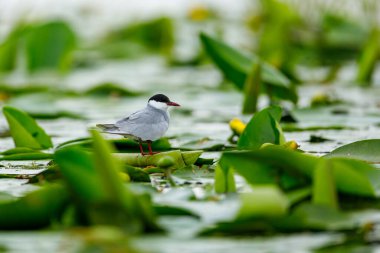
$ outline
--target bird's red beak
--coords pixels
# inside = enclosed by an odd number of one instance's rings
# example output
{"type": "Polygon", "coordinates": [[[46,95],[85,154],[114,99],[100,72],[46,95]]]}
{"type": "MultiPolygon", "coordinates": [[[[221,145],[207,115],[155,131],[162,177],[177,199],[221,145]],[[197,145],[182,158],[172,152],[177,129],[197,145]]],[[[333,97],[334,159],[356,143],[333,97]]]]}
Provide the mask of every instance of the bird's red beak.
{"type": "Polygon", "coordinates": [[[170,106],[180,106],[180,105],[174,102],[168,102],[167,105],[170,106]]]}

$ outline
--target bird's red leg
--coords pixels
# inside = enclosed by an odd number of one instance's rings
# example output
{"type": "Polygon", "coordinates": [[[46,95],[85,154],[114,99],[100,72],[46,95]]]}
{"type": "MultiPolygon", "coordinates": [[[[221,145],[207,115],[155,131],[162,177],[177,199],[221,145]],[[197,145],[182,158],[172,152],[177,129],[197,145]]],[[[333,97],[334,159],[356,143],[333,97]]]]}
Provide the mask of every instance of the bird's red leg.
{"type": "Polygon", "coordinates": [[[140,151],[142,156],[146,155],[145,154],[143,150],[142,143],[140,139],[139,141],[139,145],[140,151]]]}
{"type": "Polygon", "coordinates": [[[150,156],[151,155],[159,153],[157,152],[153,152],[152,149],[151,145],[152,141],[148,140],[147,142],[150,156]]]}

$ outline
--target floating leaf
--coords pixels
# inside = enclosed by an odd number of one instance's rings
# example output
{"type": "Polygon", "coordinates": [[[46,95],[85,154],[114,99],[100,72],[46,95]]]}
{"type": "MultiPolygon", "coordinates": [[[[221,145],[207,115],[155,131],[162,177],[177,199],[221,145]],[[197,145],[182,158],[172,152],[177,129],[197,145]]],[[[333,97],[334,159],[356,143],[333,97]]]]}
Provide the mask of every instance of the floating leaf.
{"type": "Polygon", "coordinates": [[[170,54],[174,43],[173,23],[171,19],[166,17],[164,17],[133,24],[128,24],[127,26],[116,29],[108,34],[105,39],[99,50],[105,53],[106,56],[114,58],[131,57],[136,57],[153,52],[159,52],[165,54],[170,54]]]}
{"type": "Polygon", "coordinates": [[[275,227],[277,229],[284,232],[290,232],[310,230],[321,231],[351,231],[358,228],[359,224],[358,224],[357,220],[346,214],[324,205],[317,205],[306,203],[295,208],[295,209],[290,215],[285,217],[281,219],[275,220],[272,223],[275,227]]]}
{"type": "Polygon", "coordinates": [[[55,220],[59,219],[69,200],[68,192],[62,185],[51,185],[30,193],[25,196],[18,199],[5,201],[6,200],[0,201],[0,229],[5,230],[37,229],[45,227],[51,224],[55,220]]]}
{"type": "Polygon", "coordinates": [[[105,96],[111,96],[109,95],[116,96],[136,96],[139,94],[137,93],[129,90],[125,88],[120,85],[110,82],[105,82],[90,88],[83,93],[86,95],[105,96]]]}
{"type": "Polygon", "coordinates": [[[282,188],[287,190],[297,187],[308,185],[312,176],[313,170],[319,158],[286,149],[275,145],[254,151],[224,152],[220,160],[219,164],[223,169],[224,171],[228,172],[228,169],[232,169],[239,174],[244,177],[247,182],[252,185],[275,184],[279,184],[282,188]]]}
{"type": "Polygon", "coordinates": [[[234,172],[232,168],[226,167],[216,166],[215,171],[215,177],[214,184],[215,192],[218,193],[225,193],[236,192],[236,186],[234,178],[234,172]]]}
{"type": "Polygon", "coordinates": [[[324,156],[326,157],[344,157],[356,159],[363,160],[370,163],[380,163],[380,139],[370,139],[366,140],[363,140],[351,143],[337,148],[324,156]]]}
{"type": "Polygon", "coordinates": [[[154,205],[154,209],[157,214],[157,215],[164,216],[191,216],[195,218],[200,218],[199,215],[192,212],[187,209],[181,207],[177,207],[165,205],[154,205]]]}
{"type": "Polygon", "coordinates": [[[16,25],[15,27],[10,33],[0,46],[0,72],[5,72],[14,70],[16,67],[18,48],[19,50],[20,44],[19,37],[23,34],[25,27],[22,25],[16,25]]]}
{"type": "Polygon", "coordinates": [[[281,114],[282,110],[278,107],[269,107],[255,114],[247,125],[240,137],[238,143],[238,147],[241,149],[256,149],[265,143],[281,144],[285,143],[285,139],[283,135],[281,127],[279,124],[281,118],[281,114]]]}
{"type": "Polygon", "coordinates": [[[117,153],[113,155],[119,158],[122,162],[131,166],[140,167],[154,166],[158,166],[158,162],[159,162],[161,158],[168,156],[174,159],[174,163],[173,167],[177,168],[181,168],[190,165],[194,164],[202,153],[202,151],[192,151],[182,152],[178,150],[164,152],[153,155],[147,156],[142,156],[138,154],[128,153],[117,153]]]}
{"type": "Polygon", "coordinates": [[[25,94],[14,97],[11,98],[8,102],[9,105],[23,110],[34,118],[45,119],[54,119],[63,117],[79,119],[84,119],[83,115],[76,113],[68,111],[60,105],[58,101],[59,95],[57,94],[45,92],[35,92],[33,93],[25,94]]]}
{"type": "Polygon", "coordinates": [[[367,197],[372,197],[372,198],[380,196],[380,171],[376,168],[362,161],[352,159],[344,158],[337,158],[328,158],[333,170],[333,175],[335,179],[337,188],[340,192],[367,197]]]}
{"type": "Polygon", "coordinates": [[[71,67],[73,50],[76,48],[76,35],[66,23],[58,21],[48,23],[35,26],[29,28],[25,36],[25,44],[27,60],[27,66],[29,71],[32,72],[43,69],[49,69],[58,70],[62,72],[66,71],[71,67]]]}
{"type": "Polygon", "coordinates": [[[16,147],[24,147],[34,149],[44,149],[51,148],[53,145],[49,136],[45,132],[36,122],[36,121],[24,112],[18,109],[6,105],[3,109],[3,113],[6,118],[8,122],[12,137],[16,147]]]}
{"type": "Polygon", "coordinates": [[[358,64],[357,81],[361,84],[365,86],[371,85],[370,84],[371,80],[378,60],[380,57],[380,32],[377,28],[372,31],[372,32],[364,48],[358,64]]]}
{"type": "MultiPolygon", "coordinates": [[[[247,77],[252,70],[254,65],[260,62],[259,58],[256,55],[249,58],[231,47],[207,35],[202,33],[200,38],[207,54],[211,57],[214,62],[221,70],[226,78],[232,82],[241,90],[243,90],[247,77]]],[[[290,82],[286,76],[270,65],[266,63],[260,63],[262,70],[262,80],[265,85],[264,89],[268,95],[282,99],[286,99],[296,103],[298,99],[293,87],[291,87],[290,82]]]]}
{"type": "Polygon", "coordinates": [[[151,182],[150,178],[148,173],[140,168],[135,167],[127,165],[124,165],[124,169],[129,176],[131,181],[134,182],[151,182]]]}
{"type": "MultiPolygon", "coordinates": [[[[259,59],[254,55],[251,59],[229,46],[221,42],[214,39],[207,35],[202,33],[200,36],[201,40],[206,51],[213,60],[218,67],[222,70],[227,79],[228,79],[236,84],[238,88],[242,90],[248,73],[251,71],[254,63],[258,63],[259,59]]],[[[283,86],[287,87],[290,82],[284,75],[274,68],[268,64],[263,63],[262,66],[263,73],[262,77],[264,82],[270,83],[276,85],[283,86]]]]}
{"type": "Polygon", "coordinates": [[[207,137],[199,139],[190,141],[185,143],[178,146],[179,149],[184,150],[190,150],[219,151],[220,151],[226,148],[225,147],[224,141],[222,141],[211,139],[207,137]]]}
{"type": "Polygon", "coordinates": [[[290,204],[288,199],[286,195],[282,193],[280,189],[276,186],[272,185],[265,185],[261,186],[252,186],[252,192],[240,193],[241,207],[237,215],[237,219],[245,220],[254,217],[280,217],[286,214],[290,204]]]}
{"type": "Polygon", "coordinates": [[[81,205],[76,207],[85,214],[87,221],[93,224],[110,224],[123,227],[134,233],[145,231],[156,231],[160,228],[156,225],[153,210],[148,199],[142,195],[138,196],[131,192],[129,188],[124,185],[120,175],[121,165],[117,160],[112,157],[112,149],[96,130],[92,131],[93,139],[93,152],[92,154],[82,150],[77,147],[69,147],[58,150],[55,155],[55,159],[59,166],[65,179],[77,198],[81,200],[81,205]]]}
{"type": "Polygon", "coordinates": [[[313,177],[313,191],[312,200],[313,204],[324,205],[333,209],[338,209],[338,203],[336,191],[335,179],[333,173],[332,161],[322,159],[316,166],[313,177]]]}
{"type": "Polygon", "coordinates": [[[258,63],[254,63],[253,67],[246,80],[244,87],[244,100],[242,112],[246,114],[252,113],[256,113],[258,100],[260,94],[261,78],[261,65],[258,63]]]}
{"type": "MultiPolygon", "coordinates": [[[[296,207],[289,215],[282,215],[276,213],[272,217],[263,215],[264,216],[252,216],[246,219],[237,219],[227,222],[221,222],[212,227],[201,231],[200,235],[218,235],[222,234],[229,235],[252,235],[252,233],[272,232],[287,232],[318,231],[352,231],[359,228],[359,225],[356,219],[346,214],[322,205],[314,205],[306,203],[296,207]]],[[[281,211],[285,206],[281,207],[280,203],[275,208],[281,211]]],[[[280,201],[287,202],[281,196],[280,201]]],[[[272,203],[269,199],[268,203],[272,203]]],[[[273,206],[277,205],[273,202],[273,206]]]]}

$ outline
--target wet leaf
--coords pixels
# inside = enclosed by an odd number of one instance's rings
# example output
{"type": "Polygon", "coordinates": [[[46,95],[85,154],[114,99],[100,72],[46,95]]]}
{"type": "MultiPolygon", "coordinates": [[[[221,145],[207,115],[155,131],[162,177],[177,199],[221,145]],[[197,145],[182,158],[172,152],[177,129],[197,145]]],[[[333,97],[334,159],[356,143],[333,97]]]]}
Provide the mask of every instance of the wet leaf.
{"type": "Polygon", "coordinates": [[[371,163],[380,163],[380,139],[369,139],[367,140],[363,140],[347,144],[336,149],[324,156],[326,157],[344,157],[362,160],[371,163]]]}
{"type": "MultiPolygon", "coordinates": [[[[227,79],[231,81],[236,84],[239,89],[243,90],[244,84],[246,80],[248,74],[252,69],[253,64],[259,62],[259,59],[255,56],[249,58],[231,47],[207,35],[202,33],[200,36],[201,40],[206,51],[213,60],[218,67],[222,70],[227,79]]],[[[284,75],[274,68],[268,64],[262,64],[262,80],[265,82],[276,85],[287,87],[290,83],[288,79],[284,75]]]]}
{"type": "Polygon", "coordinates": [[[335,179],[337,189],[341,192],[366,197],[370,197],[375,198],[380,196],[380,171],[376,168],[362,161],[346,158],[328,158],[333,171],[333,175],[335,179]]]}
{"type": "Polygon", "coordinates": [[[174,43],[173,24],[171,18],[163,17],[143,22],[130,24],[110,32],[106,37],[100,50],[104,52],[106,56],[114,58],[131,57],[140,56],[150,52],[159,52],[168,55],[171,51],[174,43]]]}
{"type": "Polygon", "coordinates": [[[55,93],[40,92],[36,93],[28,93],[11,98],[8,102],[9,105],[22,109],[34,118],[43,119],[54,119],[64,117],[78,119],[84,119],[83,115],[68,111],[64,108],[59,105],[58,100],[60,98],[62,98],[62,95],[55,93]]]}
{"type": "Polygon", "coordinates": [[[287,190],[302,186],[308,185],[315,165],[318,159],[318,158],[293,151],[287,150],[285,148],[276,146],[271,146],[254,151],[224,152],[220,160],[219,164],[226,173],[231,169],[244,177],[247,182],[252,185],[278,184],[283,189],[287,190]]]}
{"type": "Polygon", "coordinates": [[[13,200],[6,200],[0,201],[0,229],[5,230],[17,230],[26,229],[26,230],[42,228],[50,225],[55,220],[59,219],[69,200],[68,192],[62,185],[50,185],[36,191],[29,193],[23,197],[13,200]]]}
{"type": "MultiPolygon", "coordinates": [[[[124,139],[114,139],[106,140],[110,143],[119,151],[122,152],[136,152],[140,153],[140,151],[138,143],[130,139],[122,138],[124,139]]],[[[70,140],[66,142],[59,144],[56,148],[57,150],[63,148],[71,146],[71,147],[75,146],[83,148],[91,148],[92,146],[92,139],[90,138],[84,137],[86,138],[81,138],[70,140]]],[[[168,139],[164,137],[152,142],[152,149],[162,151],[171,149],[171,145],[168,139]]],[[[147,144],[143,142],[143,147],[145,151],[147,148],[147,144]]]]}
{"type": "Polygon", "coordinates": [[[124,165],[124,169],[129,176],[131,181],[134,182],[151,182],[149,175],[147,172],[140,168],[135,167],[127,165],[124,165]]]}
{"type": "Polygon", "coordinates": [[[274,185],[265,185],[259,186],[255,185],[257,186],[252,186],[252,192],[248,192],[239,194],[241,202],[241,206],[236,218],[237,219],[246,220],[253,217],[279,217],[284,216],[287,212],[288,208],[290,204],[288,199],[286,195],[282,193],[278,187],[274,185]]]}
{"type": "Polygon", "coordinates": [[[178,150],[164,152],[153,155],[143,156],[139,154],[127,153],[117,153],[113,155],[119,158],[123,163],[132,166],[138,167],[157,166],[161,158],[168,156],[173,158],[174,162],[173,167],[178,168],[182,168],[188,165],[194,164],[202,153],[202,151],[192,151],[182,152],[178,150]]]}
{"type": "Polygon", "coordinates": [[[238,148],[243,149],[256,149],[265,143],[281,144],[285,144],[285,139],[279,122],[281,118],[281,114],[282,110],[278,107],[269,107],[257,113],[253,116],[241,135],[238,142],[238,148]]]}
{"type": "Polygon", "coordinates": [[[375,28],[369,38],[366,44],[363,49],[363,51],[358,64],[357,81],[361,84],[365,86],[370,85],[375,69],[377,63],[380,56],[380,30],[377,28],[375,28]]]}
{"type": "Polygon", "coordinates": [[[333,173],[333,168],[330,160],[320,160],[316,167],[314,171],[313,180],[313,188],[312,203],[318,205],[324,205],[330,208],[334,209],[338,209],[338,203],[336,190],[335,179],[333,173]]]}
{"type": "MultiPolygon", "coordinates": [[[[228,45],[213,38],[203,33],[201,33],[200,38],[207,54],[211,57],[214,62],[221,70],[226,78],[235,84],[240,90],[244,90],[244,86],[246,82],[247,77],[252,70],[254,64],[260,63],[260,59],[257,56],[247,57],[228,45]]],[[[262,72],[262,80],[265,85],[264,90],[271,98],[273,96],[282,99],[289,100],[296,103],[298,99],[293,87],[292,88],[288,78],[268,63],[261,62],[262,72]]]]}
{"type": "Polygon", "coordinates": [[[73,60],[72,57],[73,51],[76,47],[76,35],[66,23],[59,21],[52,22],[30,27],[25,35],[25,51],[27,58],[27,66],[29,71],[32,72],[43,69],[50,69],[64,72],[70,69],[73,60]]]}
{"type": "Polygon", "coordinates": [[[236,192],[236,185],[234,177],[234,172],[232,168],[228,167],[216,166],[215,170],[215,174],[214,187],[216,193],[225,193],[236,192]]]}
{"type": "Polygon", "coordinates": [[[204,138],[203,138],[187,142],[178,146],[179,149],[184,150],[195,150],[214,151],[220,151],[224,149],[225,149],[225,145],[223,141],[216,140],[206,137],[204,138]]]}
{"type": "Polygon", "coordinates": [[[90,88],[83,93],[86,95],[105,96],[135,96],[139,95],[139,93],[132,91],[129,90],[121,86],[121,85],[110,82],[105,82],[90,88]]]}
{"type": "Polygon", "coordinates": [[[16,147],[24,147],[34,149],[44,149],[51,148],[53,145],[50,137],[45,132],[36,122],[36,121],[24,112],[18,109],[6,105],[3,109],[3,113],[6,118],[8,122],[12,137],[16,147]]]}
{"type": "Polygon", "coordinates": [[[312,230],[317,231],[346,231],[353,230],[358,228],[358,224],[356,220],[348,215],[331,208],[324,205],[303,204],[295,208],[295,209],[290,215],[281,219],[274,221],[273,225],[278,229],[285,232],[298,231],[312,230]]]}
{"type": "Polygon", "coordinates": [[[171,206],[165,205],[154,205],[154,209],[157,214],[157,215],[164,216],[191,216],[196,218],[200,218],[199,215],[194,213],[187,209],[180,207],[171,206]]]}
{"type": "Polygon", "coordinates": [[[16,25],[14,29],[10,32],[6,39],[1,43],[0,48],[0,72],[6,72],[14,70],[16,68],[17,56],[20,45],[19,37],[23,34],[25,28],[24,25],[18,24],[20,25],[16,25]]]}
{"type": "Polygon", "coordinates": [[[242,113],[247,114],[256,112],[257,108],[258,99],[260,94],[261,78],[261,65],[258,63],[254,63],[253,67],[246,80],[244,87],[244,99],[242,113]]]}
{"type": "Polygon", "coordinates": [[[21,153],[5,155],[4,156],[0,156],[0,161],[3,160],[10,160],[8,161],[17,160],[41,160],[52,159],[54,154],[41,152],[37,151],[35,151],[33,152],[21,153]]]}
{"type": "Polygon", "coordinates": [[[115,225],[121,227],[132,233],[138,233],[144,231],[156,231],[160,229],[155,222],[154,212],[147,196],[141,195],[135,195],[129,188],[125,186],[119,173],[121,170],[121,165],[117,159],[112,156],[112,147],[101,137],[99,133],[93,130],[93,152],[92,154],[76,147],[68,147],[58,150],[55,155],[55,159],[58,164],[65,179],[72,190],[76,197],[80,199],[82,204],[77,207],[78,211],[86,215],[82,223],[115,225]]]}

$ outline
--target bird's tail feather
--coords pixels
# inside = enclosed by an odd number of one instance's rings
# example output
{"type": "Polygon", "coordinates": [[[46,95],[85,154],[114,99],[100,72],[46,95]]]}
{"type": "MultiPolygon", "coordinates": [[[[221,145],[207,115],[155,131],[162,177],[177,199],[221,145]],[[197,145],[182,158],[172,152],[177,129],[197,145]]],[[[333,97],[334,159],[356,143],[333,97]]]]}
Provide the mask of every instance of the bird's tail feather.
{"type": "Polygon", "coordinates": [[[115,131],[119,130],[118,127],[117,127],[113,124],[97,124],[96,127],[97,127],[104,131],[115,131]]]}

